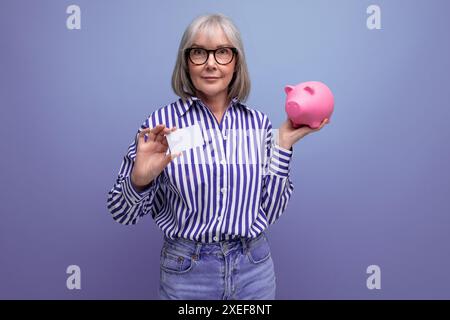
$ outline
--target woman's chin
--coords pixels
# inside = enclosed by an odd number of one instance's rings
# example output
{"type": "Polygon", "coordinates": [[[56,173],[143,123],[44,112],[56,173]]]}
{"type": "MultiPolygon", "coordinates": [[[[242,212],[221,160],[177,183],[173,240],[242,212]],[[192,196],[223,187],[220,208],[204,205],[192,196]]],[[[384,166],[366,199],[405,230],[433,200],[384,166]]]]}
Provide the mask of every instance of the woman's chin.
{"type": "Polygon", "coordinates": [[[214,97],[218,95],[224,91],[225,90],[200,90],[202,95],[208,97],[214,97]]]}

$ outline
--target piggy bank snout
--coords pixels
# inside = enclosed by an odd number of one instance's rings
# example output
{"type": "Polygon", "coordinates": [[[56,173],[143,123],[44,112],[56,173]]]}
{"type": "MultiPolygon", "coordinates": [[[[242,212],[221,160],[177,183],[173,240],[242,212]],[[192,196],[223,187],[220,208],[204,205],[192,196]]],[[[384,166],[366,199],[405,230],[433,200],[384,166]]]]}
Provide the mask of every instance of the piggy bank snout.
{"type": "Polygon", "coordinates": [[[286,106],[287,111],[290,112],[296,111],[296,112],[300,111],[300,106],[298,102],[291,100],[289,101],[287,101],[286,106]]]}
{"type": "Polygon", "coordinates": [[[302,108],[298,102],[296,101],[289,100],[286,104],[286,112],[291,120],[297,121],[301,119],[302,112],[302,108]]]}

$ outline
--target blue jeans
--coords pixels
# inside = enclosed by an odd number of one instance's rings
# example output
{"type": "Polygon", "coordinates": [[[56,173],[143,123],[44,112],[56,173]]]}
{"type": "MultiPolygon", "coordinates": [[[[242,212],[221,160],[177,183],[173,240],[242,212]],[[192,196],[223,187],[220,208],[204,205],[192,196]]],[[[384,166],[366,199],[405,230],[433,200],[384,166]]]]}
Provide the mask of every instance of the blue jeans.
{"type": "Polygon", "coordinates": [[[161,299],[206,300],[226,300],[231,299],[242,300],[275,299],[275,291],[276,287],[274,267],[266,234],[262,232],[256,239],[241,238],[236,240],[223,241],[218,243],[209,244],[183,239],[174,240],[164,237],[164,242],[161,252],[160,285],[159,295],[161,299]]]}

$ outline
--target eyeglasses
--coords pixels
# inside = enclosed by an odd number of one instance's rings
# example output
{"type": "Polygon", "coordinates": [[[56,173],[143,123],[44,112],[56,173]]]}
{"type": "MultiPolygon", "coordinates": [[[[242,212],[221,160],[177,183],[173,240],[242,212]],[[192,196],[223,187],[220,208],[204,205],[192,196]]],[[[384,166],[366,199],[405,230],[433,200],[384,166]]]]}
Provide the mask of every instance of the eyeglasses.
{"type": "Polygon", "coordinates": [[[234,57],[237,53],[237,49],[232,47],[223,47],[213,50],[206,50],[208,49],[193,47],[195,48],[187,48],[185,51],[186,57],[188,57],[191,62],[196,65],[202,65],[206,63],[209,57],[210,52],[213,52],[214,57],[216,62],[221,65],[225,65],[231,63],[234,57]]]}

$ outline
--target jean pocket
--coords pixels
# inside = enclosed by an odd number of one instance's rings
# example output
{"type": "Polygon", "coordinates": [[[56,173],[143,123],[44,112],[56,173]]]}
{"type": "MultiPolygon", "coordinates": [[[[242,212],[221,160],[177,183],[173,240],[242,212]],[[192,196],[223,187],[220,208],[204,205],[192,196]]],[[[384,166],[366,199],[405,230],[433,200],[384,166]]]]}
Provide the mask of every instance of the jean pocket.
{"type": "Polygon", "coordinates": [[[174,249],[169,247],[163,246],[161,253],[161,257],[160,261],[161,269],[169,273],[182,274],[186,273],[192,270],[194,266],[195,262],[194,262],[192,257],[188,254],[174,249]]]}
{"type": "Polygon", "coordinates": [[[264,234],[261,238],[250,244],[247,251],[247,255],[250,261],[255,264],[258,264],[263,262],[270,258],[271,254],[269,244],[264,234]]]}

